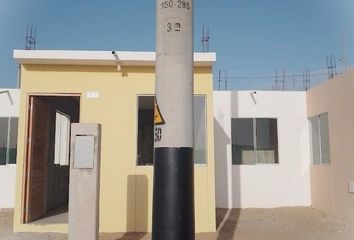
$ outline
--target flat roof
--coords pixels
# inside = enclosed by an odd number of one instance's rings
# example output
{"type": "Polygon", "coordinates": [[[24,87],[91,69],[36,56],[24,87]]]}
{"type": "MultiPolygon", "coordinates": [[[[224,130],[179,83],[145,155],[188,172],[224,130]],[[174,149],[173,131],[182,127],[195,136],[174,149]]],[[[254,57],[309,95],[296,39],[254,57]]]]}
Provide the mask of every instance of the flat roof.
{"type": "MultiPolygon", "coordinates": [[[[120,51],[114,51],[117,53],[119,60],[114,56],[111,51],[89,51],[67,50],[19,50],[15,49],[13,52],[13,58],[20,64],[33,64],[66,65],[117,65],[117,61],[124,66],[155,66],[155,52],[120,51]]],[[[216,60],[216,54],[212,52],[204,52],[200,53],[194,53],[194,66],[209,66],[211,67],[216,60]]]]}

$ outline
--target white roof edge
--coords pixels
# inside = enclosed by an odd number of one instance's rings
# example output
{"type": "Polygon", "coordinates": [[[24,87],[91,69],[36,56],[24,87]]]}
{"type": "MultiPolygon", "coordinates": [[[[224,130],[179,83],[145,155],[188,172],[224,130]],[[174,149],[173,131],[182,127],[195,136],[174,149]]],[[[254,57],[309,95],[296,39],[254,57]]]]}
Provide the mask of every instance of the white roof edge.
{"type": "MultiPolygon", "coordinates": [[[[116,65],[117,61],[111,51],[88,51],[66,50],[19,50],[15,49],[13,52],[13,58],[20,64],[47,64],[70,65],[116,65]]],[[[118,55],[120,64],[128,66],[155,66],[155,52],[118,51],[115,51],[118,55]]],[[[200,53],[194,53],[194,66],[212,66],[216,59],[216,55],[214,52],[200,53]]]]}

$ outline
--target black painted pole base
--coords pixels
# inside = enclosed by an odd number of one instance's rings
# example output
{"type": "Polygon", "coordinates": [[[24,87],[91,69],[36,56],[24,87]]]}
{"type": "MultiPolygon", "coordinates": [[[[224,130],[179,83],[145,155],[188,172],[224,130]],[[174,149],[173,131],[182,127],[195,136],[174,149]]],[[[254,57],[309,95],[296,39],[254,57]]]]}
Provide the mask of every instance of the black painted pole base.
{"type": "Polygon", "coordinates": [[[154,177],[153,202],[152,240],[195,240],[194,210],[194,171],[193,148],[155,148],[154,159],[154,177]]]}

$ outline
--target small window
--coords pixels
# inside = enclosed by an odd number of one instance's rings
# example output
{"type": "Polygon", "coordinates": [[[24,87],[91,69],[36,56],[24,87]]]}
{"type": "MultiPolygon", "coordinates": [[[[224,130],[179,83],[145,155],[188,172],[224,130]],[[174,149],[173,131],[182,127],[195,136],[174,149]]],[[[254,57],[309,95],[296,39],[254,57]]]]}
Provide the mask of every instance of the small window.
{"type": "Polygon", "coordinates": [[[206,164],[206,107],[205,96],[195,96],[194,99],[194,163],[197,164],[206,164]]]}
{"type": "Polygon", "coordinates": [[[320,147],[320,140],[319,125],[318,116],[314,116],[309,119],[310,123],[310,129],[311,141],[312,163],[316,165],[321,164],[320,147]]]}
{"type": "Polygon", "coordinates": [[[9,136],[8,153],[7,163],[12,164],[16,164],[17,150],[17,144],[18,126],[18,118],[10,118],[9,136]]]}
{"type": "Polygon", "coordinates": [[[9,119],[7,118],[0,118],[0,165],[6,165],[7,161],[7,154],[8,136],[8,127],[9,119]]]}
{"type": "Polygon", "coordinates": [[[255,164],[255,142],[254,138],[253,119],[247,118],[243,119],[240,118],[236,119],[232,119],[232,160],[233,164],[237,165],[242,164],[255,164]]]}
{"type": "Polygon", "coordinates": [[[257,155],[256,158],[258,163],[278,163],[278,150],[277,127],[277,119],[267,119],[256,119],[256,151],[257,155]]]}
{"type": "Polygon", "coordinates": [[[55,146],[54,163],[61,166],[65,166],[69,165],[69,157],[70,135],[70,116],[67,115],[58,111],[56,112],[55,133],[55,146]]]}
{"type": "Polygon", "coordinates": [[[154,96],[139,96],[138,99],[138,155],[137,162],[139,166],[144,165],[153,165],[153,135],[154,125],[153,121],[154,117],[154,96]]]}
{"type": "Polygon", "coordinates": [[[18,118],[0,118],[0,165],[12,164],[16,164],[17,144],[17,136],[18,122],[18,118]]]}
{"type": "Polygon", "coordinates": [[[232,163],[235,165],[251,165],[259,163],[278,163],[278,142],[277,121],[276,119],[260,118],[256,119],[252,118],[236,118],[232,120],[231,124],[232,138],[232,163]]]}
{"type": "MultiPolygon", "coordinates": [[[[154,96],[138,96],[138,123],[137,156],[137,165],[141,166],[148,165],[153,165],[153,149],[154,145],[153,138],[154,125],[153,121],[154,107],[154,96]]],[[[194,98],[194,164],[206,164],[206,96],[196,95],[194,98]]]]}
{"type": "Polygon", "coordinates": [[[328,117],[328,113],[322,113],[324,114],[317,115],[310,118],[309,119],[310,124],[311,146],[311,150],[312,162],[314,165],[329,164],[330,162],[330,149],[329,132],[328,117]]]}

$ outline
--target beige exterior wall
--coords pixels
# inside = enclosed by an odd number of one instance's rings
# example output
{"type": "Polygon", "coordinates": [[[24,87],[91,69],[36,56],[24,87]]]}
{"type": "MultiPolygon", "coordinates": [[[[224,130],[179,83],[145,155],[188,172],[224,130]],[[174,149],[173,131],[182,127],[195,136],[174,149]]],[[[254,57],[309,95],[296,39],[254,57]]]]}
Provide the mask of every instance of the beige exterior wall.
{"type": "Polygon", "coordinates": [[[354,219],[354,193],[349,193],[348,184],[350,181],[354,181],[354,153],[353,149],[354,139],[354,112],[353,108],[354,104],[354,71],[351,70],[310,90],[307,94],[307,103],[308,117],[323,113],[328,112],[329,122],[329,130],[330,152],[331,163],[328,165],[312,165],[310,169],[312,203],[313,207],[323,210],[338,217],[350,219],[354,219]]]}
{"type": "MultiPolygon", "coordinates": [[[[17,165],[16,197],[14,223],[14,231],[59,232],[67,232],[67,224],[38,225],[28,224],[21,224],[21,215],[24,161],[25,157],[26,116],[26,108],[29,94],[46,94],[73,93],[81,95],[80,108],[80,122],[97,122],[102,124],[100,214],[100,232],[118,232],[135,231],[142,232],[151,231],[153,166],[136,166],[137,152],[137,95],[154,94],[154,85],[155,78],[154,67],[123,67],[123,73],[118,73],[115,66],[76,66],[54,65],[22,65],[22,78],[19,129],[17,165]],[[99,98],[86,98],[86,91],[99,91],[99,98]]],[[[206,94],[207,106],[207,165],[195,165],[195,202],[196,232],[215,232],[215,214],[213,124],[212,103],[212,67],[200,67],[195,69],[195,94],[206,94]]]]}

